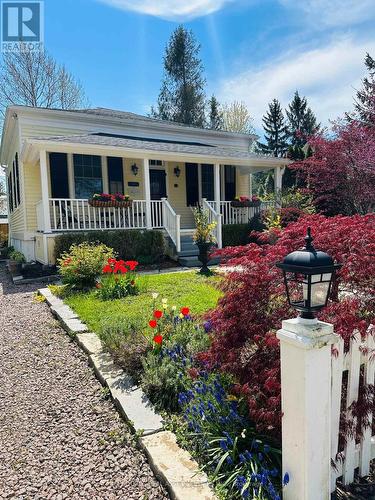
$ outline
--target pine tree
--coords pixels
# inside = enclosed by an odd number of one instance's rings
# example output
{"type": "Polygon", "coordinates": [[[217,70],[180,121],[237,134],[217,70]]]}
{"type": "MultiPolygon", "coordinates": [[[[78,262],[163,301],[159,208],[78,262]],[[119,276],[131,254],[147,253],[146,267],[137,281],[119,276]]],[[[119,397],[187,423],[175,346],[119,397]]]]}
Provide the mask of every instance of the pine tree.
{"type": "Polygon", "coordinates": [[[205,118],[205,95],[204,90],[206,82],[202,75],[203,71],[202,63],[199,57],[200,46],[195,39],[192,31],[186,30],[183,26],[179,26],[172,34],[166,49],[164,60],[164,78],[158,99],[157,109],[152,109],[152,116],[163,119],[191,125],[204,126],[205,118]]]}
{"type": "Polygon", "coordinates": [[[296,91],[292,101],[286,111],[288,121],[289,135],[291,140],[291,144],[294,148],[302,148],[306,142],[306,138],[319,130],[320,124],[317,123],[316,116],[308,106],[306,97],[300,97],[298,91],[296,91]]]}
{"type": "Polygon", "coordinates": [[[208,127],[211,129],[218,130],[222,130],[224,126],[223,119],[223,113],[222,113],[220,105],[218,101],[214,95],[212,95],[212,96],[208,103],[209,109],[209,114],[208,127]]]}
{"type": "Polygon", "coordinates": [[[375,60],[367,52],[365,59],[365,64],[368,71],[369,75],[365,77],[362,81],[362,87],[356,94],[355,105],[355,109],[359,118],[365,123],[375,125],[375,60]]]}
{"type": "Polygon", "coordinates": [[[265,136],[266,144],[259,144],[263,152],[267,154],[271,154],[276,157],[282,157],[288,149],[288,142],[289,132],[284,120],[284,116],[281,107],[280,103],[277,99],[273,99],[273,101],[269,103],[269,109],[262,119],[265,132],[265,136]]]}

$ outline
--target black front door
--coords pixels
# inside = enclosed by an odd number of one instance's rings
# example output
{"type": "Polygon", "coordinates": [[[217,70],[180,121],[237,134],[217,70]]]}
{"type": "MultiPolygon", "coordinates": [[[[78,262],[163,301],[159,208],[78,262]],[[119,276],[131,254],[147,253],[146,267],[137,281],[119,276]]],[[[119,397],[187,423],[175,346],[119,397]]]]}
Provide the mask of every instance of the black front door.
{"type": "Polygon", "coordinates": [[[150,169],[150,191],[152,200],[159,200],[166,197],[166,174],[164,170],[150,169]]]}
{"type": "Polygon", "coordinates": [[[63,153],[50,153],[49,156],[50,173],[51,187],[51,198],[69,198],[69,190],[68,171],[67,154],[63,153]]]}
{"type": "Polygon", "coordinates": [[[186,179],[186,194],[187,206],[196,206],[199,202],[199,198],[198,175],[198,165],[194,163],[185,163],[186,179]]]}

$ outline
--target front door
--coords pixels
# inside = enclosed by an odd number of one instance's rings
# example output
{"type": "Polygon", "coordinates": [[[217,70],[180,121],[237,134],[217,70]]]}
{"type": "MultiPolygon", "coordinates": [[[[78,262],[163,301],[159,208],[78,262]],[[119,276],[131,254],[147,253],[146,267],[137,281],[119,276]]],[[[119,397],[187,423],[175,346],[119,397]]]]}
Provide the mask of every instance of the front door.
{"type": "Polygon", "coordinates": [[[151,200],[159,200],[167,196],[166,187],[166,174],[164,170],[154,169],[150,169],[150,186],[151,200]]]}
{"type": "Polygon", "coordinates": [[[185,163],[186,177],[186,196],[187,206],[196,206],[199,202],[199,188],[198,181],[199,183],[198,168],[198,164],[194,163],[185,163]]]}

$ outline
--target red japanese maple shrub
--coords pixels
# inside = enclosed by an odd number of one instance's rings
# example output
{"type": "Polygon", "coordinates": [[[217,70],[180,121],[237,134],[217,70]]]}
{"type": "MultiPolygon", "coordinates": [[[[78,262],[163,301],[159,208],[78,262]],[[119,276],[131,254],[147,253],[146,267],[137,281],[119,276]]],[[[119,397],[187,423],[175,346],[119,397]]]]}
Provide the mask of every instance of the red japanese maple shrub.
{"type": "Polygon", "coordinates": [[[250,414],[259,429],[279,437],[281,430],[280,354],[276,332],[281,326],[281,320],[295,316],[296,312],[290,309],[287,303],[281,271],[274,265],[288,253],[302,247],[307,228],[311,225],[315,248],[325,251],[343,265],[336,278],[328,307],[320,314],[320,319],[334,323],[335,331],[344,338],[346,349],[353,331],[357,329],[364,335],[375,316],[375,214],[364,216],[339,216],[328,218],[321,215],[306,216],[291,224],[283,231],[272,231],[270,240],[275,244],[266,243],[271,233],[263,233],[261,238],[262,246],[254,243],[244,247],[233,247],[219,251],[227,266],[238,266],[237,270],[229,273],[224,281],[225,294],[209,318],[213,328],[211,348],[200,357],[211,368],[215,367],[234,375],[238,382],[236,392],[246,397],[250,414]]]}
{"type": "Polygon", "coordinates": [[[318,210],[328,215],[342,214],[347,215],[368,213],[374,210],[375,204],[375,127],[369,127],[355,120],[350,122],[336,122],[333,127],[333,137],[325,137],[321,134],[309,139],[309,144],[313,152],[311,156],[302,161],[294,163],[291,168],[297,170],[305,180],[309,191],[313,197],[313,201],[318,210]]]}

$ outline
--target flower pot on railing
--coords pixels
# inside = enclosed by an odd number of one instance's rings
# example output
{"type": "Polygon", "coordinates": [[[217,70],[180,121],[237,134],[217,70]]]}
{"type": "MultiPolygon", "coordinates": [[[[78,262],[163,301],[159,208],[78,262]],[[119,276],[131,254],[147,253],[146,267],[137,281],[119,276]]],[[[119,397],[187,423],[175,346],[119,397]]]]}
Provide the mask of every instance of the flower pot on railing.
{"type": "Polygon", "coordinates": [[[261,200],[256,197],[250,198],[240,197],[242,198],[231,201],[231,206],[234,208],[258,207],[261,205],[261,200]]]}
{"type": "Polygon", "coordinates": [[[103,208],[107,207],[122,208],[127,208],[131,206],[132,202],[129,196],[120,194],[112,195],[104,193],[100,194],[94,194],[92,199],[87,200],[90,206],[103,208]]]}

